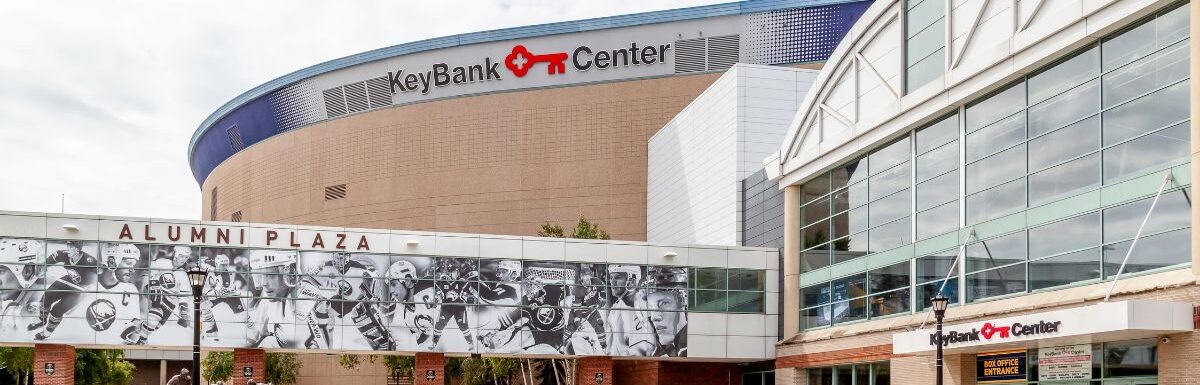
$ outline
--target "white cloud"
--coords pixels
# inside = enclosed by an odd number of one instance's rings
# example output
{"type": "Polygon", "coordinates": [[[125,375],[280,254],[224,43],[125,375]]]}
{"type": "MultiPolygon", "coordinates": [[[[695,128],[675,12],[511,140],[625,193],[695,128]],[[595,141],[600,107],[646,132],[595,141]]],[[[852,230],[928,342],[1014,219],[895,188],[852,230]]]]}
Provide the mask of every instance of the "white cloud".
{"type": "Polygon", "coordinates": [[[718,3],[710,0],[568,1],[531,1],[323,1],[301,2],[269,1],[215,1],[197,2],[153,1],[3,2],[0,6],[0,156],[0,210],[58,212],[61,193],[66,195],[66,212],[109,215],[199,219],[201,195],[187,164],[186,147],[195,128],[209,113],[242,92],[281,75],[323,61],[404,42],[468,32],[718,3]]]}

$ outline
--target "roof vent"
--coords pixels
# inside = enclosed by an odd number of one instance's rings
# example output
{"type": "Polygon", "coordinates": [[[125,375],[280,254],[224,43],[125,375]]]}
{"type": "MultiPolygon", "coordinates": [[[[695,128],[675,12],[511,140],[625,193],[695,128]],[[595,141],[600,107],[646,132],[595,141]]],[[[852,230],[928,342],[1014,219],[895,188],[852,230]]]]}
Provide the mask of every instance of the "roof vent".
{"type": "Polygon", "coordinates": [[[371,109],[389,106],[392,104],[389,79],[385,76],[366,80],[366,85],[368,93],[370,105],[371,109]]]}
{"type": "Polygon", "coordinates": [[[231,222],[242,222],[242,211],[239,210],[231,214],[231,222]]]}
{"type": "Polygon", "coordinates": [[[346,114],[346,106],[341,86],[333,88],[324,90],[323,93],[327,117],[332,118],[346,114]]]}
{"type": "Polygon", "coordinates": [[[217,205],[217,201],[218,193],[217,187],[213,187],[211,191],[210,206],[210,213],[209,220],[216,220],[217,205]]]}
{"type": "Polygon", "coordinates": [[[347,188],[346,184],[338,184],[340,185],[329,186],[325,187],[325,200],[333,200],[342,199],[346,197],[347,192],[347,188]]]}
{"type": "Polygon", "coordinates": [[[707,39],[707,70],[724,70],[730,68],[739,61],[740,39],[740,35],[728,35],[724,36],[711,37],[707,39]]]}
{"type": "Polygon", "coordinates": [[[343,85],[348,113],[354,113],[361,112],[369,109],[369,105],[366,86],[362,81],[343,85]]]}
{"type": "Polygon", "coordinates": [[[705,51],[706,47],[704,38],[694,38],[696,39],[677,40],[675,43],[675,73],[681,73],[705,71],[705,51]]]}
{"type": "Polygon", "coordinates": [[[227,134],[229,141],[231,147],[233,148],[234,152],[238,152],[245,148],[243,140],[239,129],[237,125],[233,125],[227,129],[227,134]]]}

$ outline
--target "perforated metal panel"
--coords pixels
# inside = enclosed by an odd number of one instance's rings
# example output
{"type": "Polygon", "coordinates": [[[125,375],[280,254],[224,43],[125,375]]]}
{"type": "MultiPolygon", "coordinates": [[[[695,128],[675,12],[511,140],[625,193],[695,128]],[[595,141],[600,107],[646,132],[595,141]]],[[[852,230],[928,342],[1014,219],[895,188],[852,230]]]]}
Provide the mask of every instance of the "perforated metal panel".
{"type": "Polygon", "coordinates": [[[872,1],[857,2],[814,7],[785,9],[752,14],[747,17],[742,47],[743,61],[755,64],[776,64],[814,62],[826,60],[847,32],[866,9],[871,5],[872,1]]]}
{"type": "Polygon", "coordinates": [[[276,126],[279,133],[326,119],[326,112],[322,110],[321,103],[316,97],[313,85],[308,81],[302,81],[291,85],[271,94],[271,106],[275,113],[276,126]]]}
{"type": "Polygon", "coordinates": [[[711,37],[707,39],[707,70],[722,70],[730,68],[739,61],[740,43],[740,35],[728,35],[724,36],[711,37]]]}
{"type": "Polygon", "coordinates": [[[701,38],[678,40],[675,43],[675,73],[681,73],[705,71],[706,66],[706,48],[705,39],[701,38]]]}

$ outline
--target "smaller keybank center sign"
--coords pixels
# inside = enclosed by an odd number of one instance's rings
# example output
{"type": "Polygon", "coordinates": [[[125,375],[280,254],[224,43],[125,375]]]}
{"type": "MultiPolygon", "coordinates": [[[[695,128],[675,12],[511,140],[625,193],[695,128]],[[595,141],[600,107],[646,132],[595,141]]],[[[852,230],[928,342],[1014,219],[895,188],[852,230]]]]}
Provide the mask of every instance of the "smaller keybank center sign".
{"type": "MultiPolygon", "coordinates": [[[[1099,341],[1144,338],[1192,330],[1191,305],[1187,303],[1148,301],[1131,301],[1108,302],[1052,311],[947,325],[943,329],[941,340],[943,349],[950,353],[985,352],[989,350],[1042,346],[1046,344],[1069,343],[1083,337],[1090,341],[1099,341]]],[[[936,350],[938,339],[933,324],[928,324],[923,329],[893,334],[893,354],[930,353],[936,350]]],[[[963,311],[962,307],[947,309],[947,316],[951,316],[955,310],[963,311]]]]}
{"type": "Polygon", "coordinates": [[[535,52],[521,44],[514,44],[510,51],[503,55],[481,57],[476,63],[434,63],[426,68],[400,68],[386,73],[392,94],[418,93],[424,96],[444,87],[452,87],[485,82],[497,82],[509,78],[524,78],[528,76],[541,76],[556,77],[591,71],[619,71],[637,67],[662,65],[671,58],[672,44],[651,44],[632,42],[625,47],[594,47],[587,45],[580,45],[568,51],[553,51],[535,52]]]}

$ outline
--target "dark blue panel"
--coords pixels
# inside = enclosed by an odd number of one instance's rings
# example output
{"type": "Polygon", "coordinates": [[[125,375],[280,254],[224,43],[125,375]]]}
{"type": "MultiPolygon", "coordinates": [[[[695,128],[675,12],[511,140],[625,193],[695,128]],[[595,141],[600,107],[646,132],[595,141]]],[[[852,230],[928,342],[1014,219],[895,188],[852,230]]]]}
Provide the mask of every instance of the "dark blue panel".
{"type": "Polygon", "coordinates": [[[236,124],[241,135],[244,146],[248,147],[279,132],[279,127],[268,94],[258,98],[236,109],[216,122],[211,130],[204,133],[197,142],[191,163],[193,173],[198,183],[202,184],[215,167],[235,153],[228,136],[228,129],[236,124]]]}

